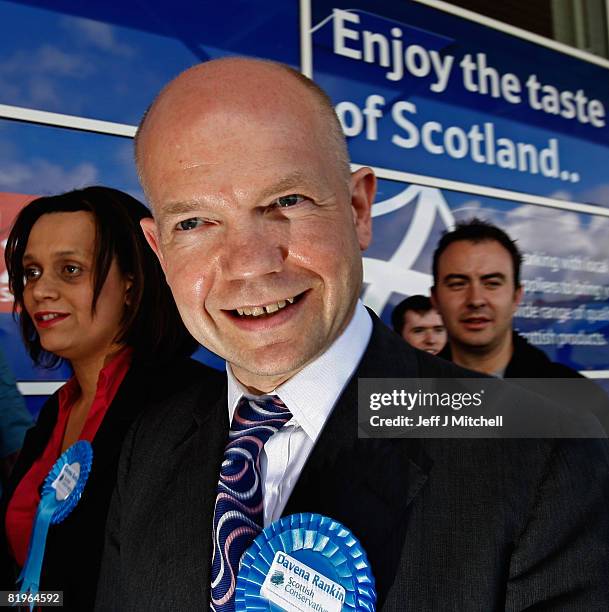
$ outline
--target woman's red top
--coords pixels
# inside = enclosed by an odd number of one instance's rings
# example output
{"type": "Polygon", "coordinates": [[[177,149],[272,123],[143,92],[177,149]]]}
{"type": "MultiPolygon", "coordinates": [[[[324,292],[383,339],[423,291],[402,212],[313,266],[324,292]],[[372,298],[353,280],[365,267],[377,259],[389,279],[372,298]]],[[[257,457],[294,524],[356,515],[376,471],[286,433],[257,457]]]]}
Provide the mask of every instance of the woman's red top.
{"type": "MultiPolygon", "coordinates": [[[[40,498],[39,490],[47,475],[60,455],[61,447],[70,411],[81,393],[77,378],[73,377],[59,390],[58,402],[59,406],[57,422],[42,455],[36,460],[15,489],[6,512],[5,526],[9,545],[14,558],[20,567],[24,565],[27,555],[33,524],[40,498]]],[[[100,372],[95,397],[78,440],[85,440],[92,442],[111,403],[130,366],[132,354],[132,349],[128,347],[119,352],[100,372]]]]}

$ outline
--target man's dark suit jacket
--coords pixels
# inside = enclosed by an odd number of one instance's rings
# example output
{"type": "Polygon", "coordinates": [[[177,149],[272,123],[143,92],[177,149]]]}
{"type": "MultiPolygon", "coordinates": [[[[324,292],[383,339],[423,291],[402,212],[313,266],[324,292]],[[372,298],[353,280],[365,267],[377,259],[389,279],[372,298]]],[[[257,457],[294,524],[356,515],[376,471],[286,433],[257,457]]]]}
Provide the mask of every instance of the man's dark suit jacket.
{"type": "MultiPolygon", "coordinates": [[[[366,440],[357,438],[357,377],[461,377],[467,371],[411,348],[376,319],[370,343],[353,377],[338,400],[288,502],[283,515],[306,511],[322,513],[347,525],[363,543],[376,579],[379,611],[442,611],[547,610],[608,611],[609,603],[609,461],[606,440],[366,440]]],[[[212,517],[219,471],[229,426],[225,385],[214,389],[204,384],[191,384],[171,400],[171,405],[147,414],[127,438],[121,459],[117,487],[108,520],[103,566],[98,591],[97,610],[187,611],[208,609],[212,539],[212,517]]]]}
{"type": "MultiPolygon", "coordinates": [[[[71,514],[61,523],[51,526],[48,534],[40,586],[41,590],[64,590],[64,609],[84,611],[93,609],[103,546],[105,522],[115,482],[122,441],[135,418],[154,399],[162,398],[190,379],[201,381],[216,379],[220,375],[192,359],[182,359],[168,366],[143,366],[135,362],[131,366],[111,403],[93,442],[93,466],[80,501],[71,514]]],[[[5,518],[6,506],[16,487],[46,446],[57,421],[58,409],[58,392],[44,404],[35,426],[28,431],[17,463],[11,476],[2,507],[0,537],[1,547],[0,564],[2,589],[15,590],[16,567],[6,549],[5,518]]]]}

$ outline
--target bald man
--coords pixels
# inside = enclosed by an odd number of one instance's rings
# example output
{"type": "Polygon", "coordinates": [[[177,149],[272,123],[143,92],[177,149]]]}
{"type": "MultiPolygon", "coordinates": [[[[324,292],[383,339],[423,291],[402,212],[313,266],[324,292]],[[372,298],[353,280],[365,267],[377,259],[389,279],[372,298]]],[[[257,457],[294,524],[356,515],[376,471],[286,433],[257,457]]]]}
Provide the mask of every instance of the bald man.
{"type": "Polygon", "coordinates": [[[260,530],[284,515],[313,511],[340,521],[360,539],[376,581],[378,610],[588,610],[609,608],[607,446],[597,441],[509,440],[396,440],[357,438],[357,386],[359,378],[467,376],[469,372],[410,347],[361,305],[362,253],[371,240],[371,211],[376,181],[369,167],[350,172],[345,141],[330,101],[314,84],[287,67],[268,62],[236,58],[200,64],[177,77],[157,97],[138,130],[136,151],[139,173],[155,219],[142,227],[163,268],[186,326],[201,343],[227,360],[225,385],[210,389],[197,381],[177,391],[173,400],[144,415],[125,444],[115,499],[109,516],[104,564],[98,592],[98,610],[233,610],[238,560],[260,530]],[[228,442],[241,436],[244,406],[271,405],[283,416],[246,470],[259,470],[253,479],[260,504],[245,527],[239,528],[240,513],[224,511],[230,491],[225,476],[233,463],[228,442]],[[223,540],[222,524],[235,520],[230,539],[223,540]]]}

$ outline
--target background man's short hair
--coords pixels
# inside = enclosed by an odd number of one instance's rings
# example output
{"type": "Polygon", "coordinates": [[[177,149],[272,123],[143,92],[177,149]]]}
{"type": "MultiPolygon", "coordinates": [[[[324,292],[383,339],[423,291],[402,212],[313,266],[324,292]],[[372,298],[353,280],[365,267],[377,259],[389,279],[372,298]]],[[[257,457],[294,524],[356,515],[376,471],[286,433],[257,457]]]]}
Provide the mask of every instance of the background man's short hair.
{"type": "Polygon", "coordinates": [[[399,334],[401,334],[405,323],[404,319],[407,311],[413,311],[419,314],[424,314],[433,309],[430,298],[426,296],[416,294],[418,295],[413,295],[403,300],[394,307],[391,317],[392,325],[393,329],[399,334]]]}
{"type": "Polygon", "coordinates": [[[512,260],[514,281],[516,289],[520,287],[520,272],[522,261],[522,255],[516,244],[516,241],[512,240],[506,232],[497,226],[487,221],[475,217],[466,221],[458,222],[453,230],[444,232],[433,254],[433,276],[435,286],[439,282],[438,274],[439,260],[444,251],[454,242],[465,241],[476,243],[487,241],[496,241],[508,251],[512,260]]]}

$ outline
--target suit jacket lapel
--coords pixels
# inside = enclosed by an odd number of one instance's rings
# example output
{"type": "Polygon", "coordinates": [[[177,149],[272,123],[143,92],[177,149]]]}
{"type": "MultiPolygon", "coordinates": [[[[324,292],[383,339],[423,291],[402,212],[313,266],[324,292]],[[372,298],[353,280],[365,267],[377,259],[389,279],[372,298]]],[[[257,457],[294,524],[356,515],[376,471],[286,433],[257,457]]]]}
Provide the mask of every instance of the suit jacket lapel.
{"type": "Polygon", "coordinates": [[[107,410],[92,443],[95,471],[100,474],[104,474],[108,466],[115,464],[120,453],[121,445],[116,442],[123,439],[127,431],[144,406],[148,404],[149,397],[148,392],[150,385],[147,384],[147,374],[150,375],[150,371],[136,363],[132,363],[107,410]]]}
{"type": "MultiPolygon", "coordinates": [[[[181,553],[191,557],[187,561],[187,566],[200,568],[195,577],[201,587],[201,597],[198,603],[210,601],[211,562],[213,553],[213,515],[221,463],[228,438],[229,424],[228,419],[226,383],[217,399],[202,412],[201,407],[206,406],[205,395],[209,395],[209,389],[204,389],[194,411],[196,427],[192,434],[192,442],[194,446],[194,453],[192,470],[196,478],[186,477],[185,485],[193,488],[194,503],[186,520],[195,522],[201,526],[199,541],[188,543],[188,550],[181,553]]],[[[183,501],[177,503],[182,505],[183,501]]]]}
{"type": "Polygon", "coordinates": [[[406,528],[407,507],[425,484],[430,465],[418,440],[382,440],[357,438],[357,398],[358,378],[415,377],[419,374],[415,352],[373,316],[374,326],[371,340],[359,366],[340,397],[317,442],[284,511],[284,515],[300,512],[318,512],[337,520],[350,528],[360,540],[369,558],[376,581],[379,607],[394,579],[402,549],[406,528]]]}
{"type": "Polygon", "coordinates": [[[139,609],[169,609],[192,610],[204,608],[209,600],[210,565],[212,554],[212,516],[220,465],[228,434],[228,416],[226,406],[226,383],[224,377],[194,372],[183,371],[177,378],[170,376],[160,392],[155,392],[155,400],[149,408],[150,416],[135,430],[136,450],[132,453],[123,489],[121,527],[129,532],[124,549],[125,580],[133,580],[141,586],[145,585],[145,593],[134,606],[139,609]],[[181,585],[178,591],[167,590],[167,585],[181,585]]]}

